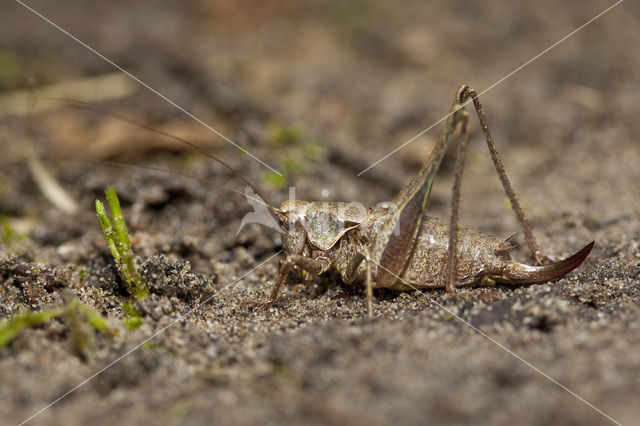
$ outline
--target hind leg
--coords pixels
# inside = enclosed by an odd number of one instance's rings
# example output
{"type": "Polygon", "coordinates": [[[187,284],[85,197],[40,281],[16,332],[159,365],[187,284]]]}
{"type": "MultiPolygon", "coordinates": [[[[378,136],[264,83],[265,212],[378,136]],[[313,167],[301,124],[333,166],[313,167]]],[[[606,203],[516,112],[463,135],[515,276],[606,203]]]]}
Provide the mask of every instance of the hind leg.
{"type": "Polygon", "coordinates": [[[550,256],[542,254],[537,243],[527,219],[510,182],[508,178],[503,164],[499,156],[494,142],[489,129],[487,120],[475,89],[467,87],[464,102],[471,98],[481,125],[485,140],[489,149],[494,165],[505,192],[510,201],[517,219],[524,233],[526,242],[536,263],[540,264],[544,260],[552,260],[550,256]]]}

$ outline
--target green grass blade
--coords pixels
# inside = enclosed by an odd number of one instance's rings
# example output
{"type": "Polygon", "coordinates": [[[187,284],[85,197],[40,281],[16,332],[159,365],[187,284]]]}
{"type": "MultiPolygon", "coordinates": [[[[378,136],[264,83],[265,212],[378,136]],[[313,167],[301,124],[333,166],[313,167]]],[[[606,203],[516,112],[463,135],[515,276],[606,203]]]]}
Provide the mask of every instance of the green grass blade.
{"type": "Polygon", "coordinates": [[[96,199],[96,211],[108,245],[112,253],[118,267],[118,271],[136,300],[145,297],[149,294],[148,289],[142,286],[142,281],[136,265],[132,248],[126,225],[120,204],[115,189],[111,186],[105,192],[111,212],[113,223],[106,214],[103,203],[96,199]]]}
{"type": "Polygon", "coordinates": [[[115,231],[110,219],[107,215],[103,203],[99,200],[95,200],[96,211],[100,225],[103,231],[104,236],[108,246],[115,260],[118,265],[121,263],[121,259],[119,250],[115,240],[115,231]]]}
{"type": "Polygon", "coordinates": [[[54,318],[59,317],[63,312],[63,310],[59,308],[52,309],[39,312],[24,312],[26,313],[16,315],[11,319],[2,321],[0,324],[0,348],[6,345],[16,338],[25,328],[38,326],[47,322],[54,318]]]}

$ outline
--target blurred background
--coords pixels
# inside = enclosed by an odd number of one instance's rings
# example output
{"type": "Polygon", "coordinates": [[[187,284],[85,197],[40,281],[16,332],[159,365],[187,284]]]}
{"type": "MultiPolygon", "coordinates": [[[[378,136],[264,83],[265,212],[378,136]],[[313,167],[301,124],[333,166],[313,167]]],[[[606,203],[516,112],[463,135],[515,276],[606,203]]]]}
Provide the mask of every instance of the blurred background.
{"type": "MultiPolygon", "coordinates": [[[[355,175],[444,116],[459,82],[465,82],[482,91],[611,5],[601,1],[553,3],[525,2],[403,2],[401,6],[390,2],[204,1],[176,2],[165,1],[113,2],[101,4],[68,1],[28,3],[35,9],[126,70],[286,175],[286,181],[237,151],[233,147],[16,2],[6,1],[0,44],[0,90],[6,94],[2,98],[4,161],[19,162],[23,155],[12,132],[30,133],[40,157],[134,160],[159,149],[184,150],[181,146],[101,115],[70,109],[49,98],[80,100],[209,146],[209,150],[238,166],[252,178],[279,188],[295,184],[301,197],[318,199],[326,186],[334,199],[370,202],[390,199],[424,161],[441,129],[440,124],[356,180],[355,175]],[[382,189],[363,193],[362,186],[372,182],[382,189]]],[[[598,138],[598,148],[609,152],[638,132],[636,96],[638,63],[634,4],[626,2],[481,96],[494,134],[510,173],[521,174],[520,189],[539,183],[544,193],[550,186],[535,180],[538,171],[562,168],[564,158],[591,148],[584,139],[598,138]]],[[[481,142],[472,143],[469,173],[491,174],[490,161],[481,142]]],[[[18,213],[20,206],[7,205],[3,209],[18,213]]],[[[471,127],[476,136],[480,135],[475,121],[471,127]]]]}
{"type": "MultiPolygon", "coordinates": [[[[24,1],[32,8],[257,157],[281,175],[239,150],[17,2],[2,0],[0,34],[0,254],[27,262],[43,262],[55,269],[77,264],[87,274],[70,286],[87,304],[116,319],[124,296],[106,285],[116,279],[96,221],[93,203],[110,184],[117,187],[139,256],[163,254],[190,261],[194,271],[208,275],[216,286],[240,275],[281,248],[277,233],[254,227],[235,235],[242,216],[251,210],[243,198],[229,193],[222,185],[242,190],[241,183],[217,164],[184,145],[114,117],[112,113],[186,139],[228,162],[263,191],[276,206],[288,197],[292,185],[299,199],[376,202],[391,200],[425,161],[441,129],[439,124],[362,175],[356,175],[445,116],[459,82],[483,91],[615,3],[601,0],[539,1],[322,1],[264,0],[24,1]],[[163,173],[122,164],[160,167],[174,172],[163,173]]],[[[449,322],[429,317],[429,305],[413,296],[381,295],[382,316],[407,320],[361,324],[360,293],[327,297],[304,294],[282,306],[297,306],[257,321],[243,309],[228,307],[259,287],[267,295],[275,266],[253,281],[243,282],[217,306],[224,320],[211,311],[159,344],[160,352],[143,352],[51,415],[60,423],[87,420],[138,422],[187,419],[207,423],[214,400],[219,420],[250,423],[258,420],[352,424],[433,421],[506,423],[515,418],[563,423],[606,422],[605,418],[530,371],[511,358],[495,363],[497,348],[478,337],[462,336],[449,322]],[[343,364],[325,354],[344,353],[343,364]],[[296,335],[306,320],[314,323],[296,335]]],[[[472,293],[480,314],[468,320],[491,327],[492,332],[622,421],[636,420],[640,338],[637,333],[640,220],[639,76],[640,4],[627,0],[481,96],[498,151],[542,247],[552,254],[568,254],[594,239],[598,242],[581,276],[563,293],[552,293],[537,326],[526,325],[518,314],[501,323],[511,306],[531,298],[536,289],[472,293]]],[[[122,334],[121,346],[102,343],[102,355],[84,365],[63,349],[54,332],[14,359],[5,352],[0,364],[6,384],[0,411],[19,420],[152,332],[146,328],[142,334],[122,334]],[[36,358],[53,346],[64,361],[36,358]]],[[[462,192],[461,224],[505,236],[518,229],[493,168],[474,113],[462,192]]],[[[430,214],[448,214],[452,157],[447,158],[430,199],[430,214]]],[[[26,303],[21,291],[8,286],[3,295],[3,316],[59,298],[56,290],[26,303]]],[[[183,300],[172,308],[185,313],[194,303],[183,300]]],[[[0,271],[7,280],[16,272],[5,264],[0,271]]],[[[527,249],[518,248],[515,256],[529,262],[527,249]]]]}

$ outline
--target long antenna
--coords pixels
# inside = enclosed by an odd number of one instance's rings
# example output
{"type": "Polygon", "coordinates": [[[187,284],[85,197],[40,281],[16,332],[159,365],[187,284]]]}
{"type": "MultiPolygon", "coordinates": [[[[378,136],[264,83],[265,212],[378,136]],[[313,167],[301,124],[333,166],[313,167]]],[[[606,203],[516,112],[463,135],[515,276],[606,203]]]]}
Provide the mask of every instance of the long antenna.
{"type": "MultiPolygon", "coordinates": [[[[261,199],[264,203],[266,207],[268,207],[272,214],[276,215],[278,212],[266,199],[259,190],[235,169],[222,160],[216,157],[204,150],[194,143],[172,134],[136,121],[128,117],[109,111],[98,108],[88,103],[82,101],[70,99],[64,99],[46,98],[50,100],[61,102],[65,104],[69,107],[84,109],[104,114],[125,122],[179,142],[188,146],[197,152],[219,163],[249,186],[261,199]]],[[[124,166],[124,163],[119,164],[124,166]]]]}
{"type": "Polygon", "coordinates": [[[209,179],[202,178],[175,170],[162,168],[154,166],[128,163],[109,160],[96,160],[73,158],[56,158],[55,161],[69,161],[93,164],[105,164],[119,167],[128,168],[144,169],[147,170],[164,173],[169,173],[181,176],[190,179],[198,180],[202,182],[212,184],[219,188],[224,189],[255,201],[260,204],[268,208],[271,207],[262,200],[254,197],[248,194],[231,187],[224,185],[222,185],[209,179]]]}

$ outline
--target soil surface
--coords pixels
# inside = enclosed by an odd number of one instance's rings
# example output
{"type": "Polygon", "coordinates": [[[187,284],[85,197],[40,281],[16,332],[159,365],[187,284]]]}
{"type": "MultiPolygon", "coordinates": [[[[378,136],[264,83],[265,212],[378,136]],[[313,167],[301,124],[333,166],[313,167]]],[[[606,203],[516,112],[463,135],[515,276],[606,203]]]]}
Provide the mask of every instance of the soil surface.
{"type": "MultiPolygon", "coordinates": [[[[39,424],[470,424],[578,424],[639,423],[640,367],[640,114],[639,3],[626,1],[509,77],[501,79],[614,3],[600,0],[556,2],[548,1],[393,2],[197,1],[28,1],[30,6],[269,165],[286,173],[282,178],[181,112],[16,2],[4,0],[0,23],[0,90],[15,97],[0,97],[2,160],[0,171],[0,318],[62,306],[74,298],[101,314],[116,334],[99,333],[62,317],[27,329],[0,350],[0,422],[39,424]],[[177,142],[108,115],[105,110],[193,141],[231,164],[278,206],[294,187],[298,199],[356,201],[371,205],[392,199],[426,159],[440,130],[440,123],[362,175],[356,175],[443,117],[460,82],[469,82],[481,92],[489,123],[508,173],[544,252],[565,257],[595,239],[593,252],[577,270],[555,282],[529,286],[464,289],[453,300],[441,291],[375,291],[375,318],[367,321],[362,285],[345,285],[332,273],[308,282],[293,274],[274,307],[251,309],[242,302],[268,298],[276,273],[281,236],[270,228],[250,223],[236,235],[244,215],[252,211],[245,199],[224,187],[243,191],[243,184],[221,166],[177,142]],[[118,190],[143,280],[152,295],[132,305],[142,314],[140,327],[125,327],[123,306],[130,299],[96,220],[94,202],[110,184],[118,190]],[[48,200],[61,197],[35,183],[40,163],[79,206],[76,213],[63,212],[48,200]],[[71,105],[62,98],[84,99],[89,105],[71,105]],[[104,76],[110,76],[106,91],[95,88],[104,76]]],[[[462,190],[460,224],[490,234],[505,236],[519,229],[495,173],[474,114],[462,190]]],[[[452,159],[446,159],[429,200],[429,214],[447,217],[452,181],[452,159]]],[[[533,262],[520,233],[512,256],[526,263],[533,262]]]]}

